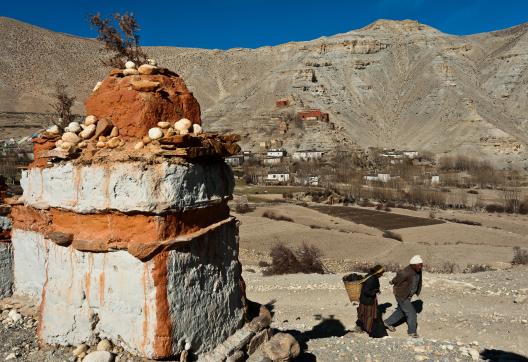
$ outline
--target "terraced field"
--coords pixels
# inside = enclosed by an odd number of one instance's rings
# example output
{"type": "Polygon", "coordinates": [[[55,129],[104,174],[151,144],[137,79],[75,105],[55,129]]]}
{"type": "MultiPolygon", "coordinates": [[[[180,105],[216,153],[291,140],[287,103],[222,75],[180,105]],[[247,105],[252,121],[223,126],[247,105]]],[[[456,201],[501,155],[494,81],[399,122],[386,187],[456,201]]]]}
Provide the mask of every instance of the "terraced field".
{"type": "Polygon", "coordinates": [[[372,227],[382,230],[389,230],[432,225],[440,224],[444,223],[444,221],[419,217],[417,217],[380,211],[370,210],[352,207],[338,206],[313,205],[308,207],[314,210],[333,216],[372,227]]]}

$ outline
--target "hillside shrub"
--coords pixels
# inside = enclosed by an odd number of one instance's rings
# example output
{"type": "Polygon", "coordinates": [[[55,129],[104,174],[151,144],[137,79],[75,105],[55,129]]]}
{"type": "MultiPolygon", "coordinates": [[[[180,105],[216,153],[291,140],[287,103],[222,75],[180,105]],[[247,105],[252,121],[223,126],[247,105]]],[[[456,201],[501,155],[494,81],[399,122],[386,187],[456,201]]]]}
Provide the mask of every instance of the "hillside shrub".
{"type": "Polygon", "coordinates": [[[390,212],[391,210],[391,209],[387,204],[383,204],[381,203],[376,205],[376,210],[390,212]]]}
{"type": "Polygon", "coordinates": [[[476,273],[488,271],[492,270],[492,267],[488,265],[484,264],[468,264],[464,270],[463,269],[463,273],[476,273]]]}
{"type": "Polygon", "coordinates": [[[401,243],[403,240],[401,234],[394,232],[390,230],[385,230],[383,233],[383,237],[388,238],[389,238],[400,241],[401,243]]]}
{"type": "Polygon", "coordinates": [[[511,263],[514,265],[528,265],[528,251],[517,246],[513,248],[514,255],[511,263]]]}
{"type": "Polygon", "coordinates": [[[72,112],[72,108],[74,104],[76,97],[74,96],[69,96],[67,92],[67,85],[57,82],[55,85],[55,91],[53,95],[54,102],[49,104],[53,111],[54,117],[51,122],[57,125],[62,131],[70,122],[74,121],[75,116],[72,112]]]}
{"type": "Polygon", "coordinates": [[[243,202],[235,204],[235,212],[241,214],[249,213],[250,212],[255,210],[255,207],[250,205],[246,202],[243,202]]]}
{"type": "Polygon", "coordinates": [[[521,203],[519,207],[519,214],[527,215],[528,213],[528,197],[525,197],[523,201],[521,203]]]}
{"type": "Polygon", "coordinates": [[[488,212],[493,213],[501,213],[505,212],[504,206],[503,206],[499,204],[489,204],[485,206],[485,210],[488,212]]]}
{"type": "Polygon", "coordinates": [[[361,199],[357,204],[362,207],[374,207],[375,205],[370,200],[366,199],[361,199]]]}
{"type": "Polygon", "coordinates": [[[262,273],[267,276],[274,275],[301,273],[312,273],[323,274],[327,272],[321,260],[322,256],[321,250],[314,246],[303,243],[300,247],[295,250],[282,244],[277,244],[272,247],[270,254],[272,261],[270,265],[262,273]]]}
{"type": "Polygon", "coordinates": [[[455,263],[451,262],[444,262],[441,266],[437,267],[427,267],[426,270],[430,272],[440,273],[445,274],[451,274],[455,273],[458,269],[458,267],[455,263]]]}
{"type": "Polygon", "coordinates": [[[296,253],[299,262],[302,267],[301,272],[304,273],[312,273],[325,274],[325,268],[321,260],[322,256],[322,253],[320,249],[314,246],[303,243],[297,250],[296,253]]]}
{"type": "Polygon", "coordinates": [[[276,213],[273,211],[268,210],[264,212],[262,216],[266,218],[273,219],[271,220],[282,221],[293,222],[295,221],[291,218],[287,216],[280,214],[276,213]]]}

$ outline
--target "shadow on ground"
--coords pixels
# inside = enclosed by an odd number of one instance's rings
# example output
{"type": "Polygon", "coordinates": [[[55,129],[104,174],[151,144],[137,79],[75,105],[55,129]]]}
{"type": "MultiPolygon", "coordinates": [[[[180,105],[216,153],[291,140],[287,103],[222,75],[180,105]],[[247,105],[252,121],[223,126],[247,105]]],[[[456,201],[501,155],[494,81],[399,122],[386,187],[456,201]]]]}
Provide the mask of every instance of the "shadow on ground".
{"type": "Polygon", "coordinates": [[[393,304],[386,302],[388,303],[385,303],[378,305],[378,312],[382,315],[386,313],[387,309],[391,307],[392,305],[393,304]]]}
{"type": "Polygon", "coordinates": [[[528,362],[528,358],[524,356],[514,353],[500,350],[492,349],[486,349],[481,352],[480,356],[484,360],[494,362],[528,362]]]}
{"type": "Polygon", "coordinates": [[[313,316],[317,320],[321,321],[310,330],[302,332],[295,330],[286,330],[282,332],[288,333],[295,337],[299,343],[302,351],[300,356],[294,361],[305,362],[309,362],[316,361],[316,356],[306,351],[307,347],[307,342],[314,339],[317,339],[333,337],[340,337],[346,335],[348,331],[340,320],[334,318],[334,315],[330,315],[326,318],[319,314],[313,316]]]}
{"type": "MultiPolygon", "coordinates": [[[[412,303],[418,315],[419,314],[423,311],[423,301],[421,300],[416,300],[412,302],[412,303]]],[[[406,322],[406,318],[405,317],[403,318],[395,324],[394,323],[394,327],[397,327],[405,323],[406,322]]],[[[384,303],[387,304],[391,304],[389,303],[384,303]]],[[[419,323],[419,320],[418,321],[419,323]]]]}

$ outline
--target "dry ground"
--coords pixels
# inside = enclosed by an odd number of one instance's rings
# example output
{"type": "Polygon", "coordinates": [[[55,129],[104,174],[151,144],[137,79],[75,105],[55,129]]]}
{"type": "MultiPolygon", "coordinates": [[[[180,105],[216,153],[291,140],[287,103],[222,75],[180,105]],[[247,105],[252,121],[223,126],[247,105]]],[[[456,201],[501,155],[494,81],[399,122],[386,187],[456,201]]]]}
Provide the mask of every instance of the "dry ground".
{"type": "MultiPolygon", "coordinates": [[[[383,219],[377,216],[374,224],[363,216],[372,213],[372,209],[357,208],[342,219],[333,215],[343,214],[343,207],[335,206],[335,213],[329,206],[318,210],[291,204],[269,204],[237,217],[241,220],[241,259],[245,266],[244,276],[248,287],[248,298],[263,303],[272,302],[275,314],[274,327],[293,332],[306,344],[307,355],[318,361],[334,361],[469,360],[473,358],[467,353],[468,349],[493,355],[507,352],[528,355],[528,302],[513,303],[520,296],[528,294],[528,267],[510,267],[514,246],[528,247],[528,217],[458,211],[434,211],[435,218],[467,220],[479,222],[481,227],[451,222],[395,229],[402,237],[403,242],[382,237],[383,219]],[[355,307],[348,300],[341,281],[342,274],[310,275],[298,274],[268,277],[263,277],[257,261],[268,260],[270,247],[279,242],[292,246],[306,242],[317,246],[324,252],[326,265],[333,271],[350,271],[352,261],[407,263],[412,254],[420,253],[428,264],[440,266],[447,263],[456,263],[460,270],[469,264],[489,264],[499,270],[468,274],[424,274],[423,310],[419,318],[419,332],[425,338],[412,342],[407,339],[405,326],[401,326],[389,339],[371,340],[365,336],[347,332],[353,328],[356,316],[355,307]],[[261,215],[267,211],[290,217],[294,222],[272,220],[261,215]],[[350,220],[367,223],[376,227],[359,224],[350,220]],[[360,215],[355,220],[351,215],[360,215]]],[[[395,303],[388,281],[395,274],[389,273],[381,279],[382,289],[380,304],[390,303],[387,313],[392,311],[395,303]]],[[[411,211],[404,209],[394,209],[388,214],[430,219],[430,210],[411,211]]],[[[387,225],[397,218],[387,217],[387,225]]]]}
{"type": "MultiPolygon", "coordinates": [[[[242,214],[235,214],[241,222],[240,235],[241,259],[246,265],[255,265],[261,260],[267,260],[270,249],[276,242],[296,247],[304,242],[318,246],[330,262],[344,265],[352,261],[385,262],[406,263],[413,254],[421,254],[429,265],[440,266],[446,263],[455,263],[461,268],[471,264],[488,264],[498,268],[512,260],[514,246],[528,247],[528,216],[521,216],[501,214],[477,214],[464,211],[446,211],[436,212],[436,217],[470,220],[480,222],[483,226],[474,226],[450,222],[433,225],[405,228],[394,230],[402,236],[403,242],[383,237],[380,225],[376,228],[360,224],[338,217],[329,215],[306,207],[290,204],[276,204],[256,208],[253,212],[242,214]],[[292,218],[293,222],[271,220],[261,216],[266,210],[292,218]]],[[[398,214],[429,219],[430,210],[420,211],[413,211],[402,209],[393,209],[389,214],[398,214]]]]}
{"type": "MultiPolygon", "coordinates": [[[[343,362],[354,361],[469,361],[474,360],[470,353],[492,355],[514,353],[512,361],[528,361],[522,359],[528,352],[528,267],[524,266],[506,270],[469,274],[452,274],[448,275],[424,273],[424,286],[422,295],[423,309],[419,316],[419,332],[422,338],[410,340],[406,335],[405,325],[401,325],[387,339],[370,339],[366,335],[348,332],[355,326],[356,306],[349,302],[341,282],[342,274],[296,274],[281,276],[264,277],[258,267],[244,267],[243,275],[246,281],[248,298],[270,306],[274,315],[272,327],[279,331],[286,331],[295,335],[304,349],[302,356],[297,361],[343,362]]],[[[18,306],[16,302],[3,301],[0,305],[0,360],[14,354],[17,361],[76,361],[70,354],[74,347],[42,348],[37,347],[35,333],[36,327],[35,310],[18,306]],[[6,323],[8,311],[14,307],[25,316],[18,324],[6,323]]],[[[381,280],[382,291],[379,304],[387,308],[385,316],[394,309],[394,301],[388,281],[395,274],[387,273],[381,280]]],[[[116,361],[148,361],[140,358],[134,358],[118,349],[116,361]]],[[[491,359],[491,361],[502,361],[505,359],[491,359]]]]}
{"type": "MultiPolygon", "coordinates": [[[[294,332],[307,342],[308,352],[316,357],[318,361],[366,361],[369,354],[373,361],[391,361],[414,360],[416,355],[425,355],[426,360],[472,360],[467,356],[446,355],[450,350],[459,351],[472,343],[475,350],[494,349],[528,355],[528,302],[514,303],[520,296],[528,294],[528,267],[516,267],[508,270],[468,274],[452,274],[448,275],[424,273],[424,286],[422,296],[423,310],[419,315],[419,333],[424,340],[417,341],[419,348],[411,341],[411,347],[404,353],[409,343],[405,325],[399,326],[389,340],[371,340],[365,336],[346,332],[354,327],[356,316],[355,306],[349,302],[341,281],[342,274],[329,274],[323,275],[301,274],[267,277],[262,276],[258,268],[245,268],[244,277],[248,287],[247,292],[249,299],[264,303],[272,302],[274,314],[274,327],[294,332]]],[[[382,291],[379,304],[391,303],[384,317],[393,311],[395,302],[388,282],[395,274],[388,273],[381,279],[382,291]]]]}

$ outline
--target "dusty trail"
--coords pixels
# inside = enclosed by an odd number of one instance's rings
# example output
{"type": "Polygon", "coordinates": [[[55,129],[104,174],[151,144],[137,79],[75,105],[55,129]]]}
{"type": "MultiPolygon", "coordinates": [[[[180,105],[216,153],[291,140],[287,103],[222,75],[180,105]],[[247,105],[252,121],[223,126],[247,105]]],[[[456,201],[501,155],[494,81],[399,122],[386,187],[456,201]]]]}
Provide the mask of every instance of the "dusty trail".
{"type": "MultiPolygon", "coordinates": [[[[265,277],[257,271],[253,273],[246,268],[244,275],[248,288],[247,292],[250,299],[263,303],[274,301],[274,328],[293,331],[307,340],[308,352],[316,356],[318,361],[350,361],[352,356],[366,361],[369,353],[373,360],[393,360],[420,355],[438,360],[471,359],[461,348],[472,348],[476,350],[495,349],[528,355],[528,302],[525,297],[528,293],[528,267],[516,267],[508,270],[468,274],[443,275],[424,273],[423,310],[419,315],[419,333],[424,340],[408,341],[405,325],[401,326],[387,339],[373,341],[362,335],[346,333],[354,327],[356,315],[355,307],[348,300],[341,282],[342,274],[314,275],[297,274],[281,276],[265,277]],[[395,349],[404,354],[393,355],[395,349]]],[[[379,303],[395,303],[388,281],[395,274],[389,273],[381,278],[382,290],[379,303]]],[[[388,308],[387,313],[393,311],[394,305],[388,308]]]]}

